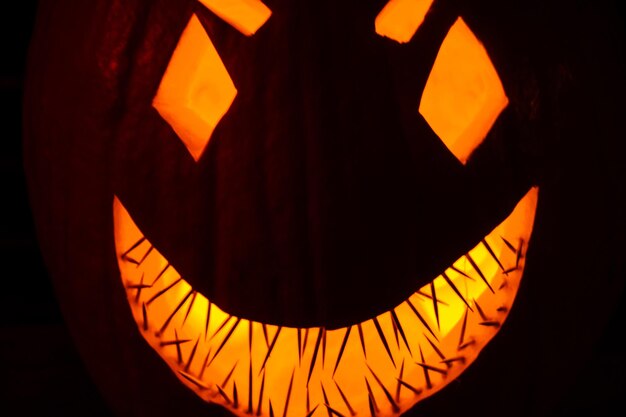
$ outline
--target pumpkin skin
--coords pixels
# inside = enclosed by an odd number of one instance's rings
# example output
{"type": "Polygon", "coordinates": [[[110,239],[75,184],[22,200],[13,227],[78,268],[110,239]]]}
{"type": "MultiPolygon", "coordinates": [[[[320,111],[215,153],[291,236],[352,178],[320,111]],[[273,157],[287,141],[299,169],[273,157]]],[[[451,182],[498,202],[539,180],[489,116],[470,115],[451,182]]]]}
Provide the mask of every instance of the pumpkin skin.
{"type": "MultiPolygon", "coordinates": [[[[66,313],[88,346],[83,349],[91,355],[105,350],[104,358],[119,355],[106,349],[119,342],[128,347],[128,352],[143,352],[139,354],[130,353],[128,367],[144,375],[135,380],[128,380],[123,384],[148,395],[153,388],[159,392],[164,388],[157,388],[167,377],[158,377],[154,387],[150,375],[158,366],[151,366],[155,356],[144,352],[145,348],[133,332],[135,326],[124,319],[127,315],[123,299],[115,296],[119,285],[111,239],[110,198],[113,192],[110,180],[115,152],[107,147],[107,139],[117,134],[106,130],[109,122],[118,118],[124,109],[115,93],[126,80],[115,77],[119,68],[109,68],[111,77],[102,77],[102,68],[88,54],[87,46],[69,50],[61,46],[57,52],[68,59],[55,70],[53,61],[43,60],[50,70],[45,73],[55,75],[54,87],[43,77],[32,77],[31,91],[37,92],[37,108],[44,113],[32,112],[30,117],[40,120],[64,120],[58,115],[69,114],[86,114],[69,128],[62,123],[56,127],[30,120],[31,134],[37,136],[36,130],[46,125],[46,138],[58,138],[58,142],[40,142],[28,149],[38,150],[28,158],[46,159],[59,154],[61,160],[69,159],[69,166],[48,165],[30,160],[31,171],[37,171],[31,176],[34,207],[51,207],[55,212],[51,219],[64,218],[66,222],[39,220],[46,237],[42,243],[47,253],[55,252],[52,247],[58,245],[53,239],[59,239],[72,248],[69,253],[82,254],[68,262],[65,257],[47,255],[51,270],[56,271],[60,298],[64,301],[66,313]],[[110,299],[100,305],[93,302],[97,294],[111,294],[110,299]],[[64,85],[74,85],[65,95],[54,89],[64,85]],[[90,140],[70,132],[90,132],[90,140]],[[76,282],[76,277],[90,275],[89,281],[76,282]],[[81,180],[75,182],[70,180],[76,173],[81,173],[81,180]],[[102,213],[84,218],[81,212],[102,213]],[[68,72],[67,62],[73,63],[75,72],[68,72]],[[83,252],[83,246],[93,247],[93,251],[83,252]],[[110,321],[110,317],[114,317],[115,327],[105,323],[110,321]],[[44,195],[48,192],[53,193],[55,197],[44,195]],[[47,182],[53,186],[43,186],[47,182]]],[[[125,31],[116,32],[93,25],[89,29],[84,45],[117,45],[116,40],[100,39],[102,32],[114,37],[125,31]]],[[[177,388],[172,387],[171,396],[182,396],[184,400],[172,400],[170,411],[180,412],[180,407],[193,407],[194,400],[177,388]]],[[[98,5],[74,7],[73,14],[84,17],[102,15],[98,5]]],[[[102,378],[105,392],[114,390],[116,375],[110,374],[102,378]]],[[[72,31],[54,34],[60,44],[72,38],[72,31]]],[[[506,63],[501,66],[496,65],[503,79],[509,74],[506,63]]],[[[120,407],[151,407],[155,405],[132,405],[130,400],[120,407]]],[[[128,4],[122,7],[131,19],[133,14],[128,4]]],[[[123,68],[124,61],[106,61],[107,65],[115,62],[123,68]]],[[[40,16],[54,16],[45,11],[45,3],[40,16]]],[[[525,163],[532,165],[538,161],[525,159],[525,163]]],[[[139,411],[125,408],[126,412],[133,413],[139,411]]],[[[497,65],[498,53],[492,53],[497,65]]],[[[504,52],[499,60],[506,61],[504,52]]],[[[173,9],[165,8],[170,15],[173,9]]],[[[515,61],[508,61],[512,68],[515,61]]],[[[75,24],[80,28],[79,18],[75,24]]],[[[144,12],[138,10],[137,17],[144,12]]],[[[114,362],[120,364],[118,356],[114,362]]]]}

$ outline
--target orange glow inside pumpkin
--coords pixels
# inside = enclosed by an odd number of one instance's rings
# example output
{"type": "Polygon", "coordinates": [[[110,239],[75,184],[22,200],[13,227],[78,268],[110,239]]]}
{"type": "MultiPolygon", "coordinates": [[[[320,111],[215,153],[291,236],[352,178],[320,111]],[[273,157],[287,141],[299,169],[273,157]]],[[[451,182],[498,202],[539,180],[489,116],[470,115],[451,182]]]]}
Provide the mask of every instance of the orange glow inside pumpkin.
{"type": "Polygon", "coordinates": [[[473,150],[484,140],[498,116],[508,103],[501,81],[484,47],[460,17],[449,31],[440,49],[423,92],[419,108],[419,112],[448,148],[461,162],[465,163],[473,150]]]}
{"type": "Polygon", "coordinates": [[[404,43],[409,42],[423,21],[433,1],[434,0],[390,0],[381,11],[375,19],[375,30],[377,34],[393,39],[400,43],[404,43]]]}
{"type": "MultiPolygon", "coordinates": [[[[113,208],[118,262],[132,314],[145,339],[162,357],[181,381],[205,400],[221,404],[236,414],[279,415],[389,415],[407,410],[417,402],[443,388],[469,366],[502,325],[514,301],[524,267],[524,256],[531,233],[538,191],[532,188],[508,218],[481,242],[432,281],[409,296],[406,301],[378,317],[340,329],[278,327],[231,316],[193,289],[141,233],[121,202],[115,197],[113,208]]],[[[446,37],[429,78],[418,110],[455,156],[464,162],[474,148],[480,143],[507,102],[502,86],[484,48],[460,18],[446,37]]],[[[173,55],[153,104],[186,146],[193,158],[198,161],[215,127],[236,96],[236,90],[222,62],[197,18],[193,16],[173,55]]],[[[431,1],[391,0],[376,19],[376,32],[401,42],[408,42],[423,20],[431,1]]],[[[201,2],[245,34],[253,33],[270,16],[260,1],[205,1],[201,2]]]]}
{"type": "Polygon", "coordinates": [[[512,305],[523,271],[526,243],[530,236],[538,190],[532,189],[509,217],[468,254],[460,258],[430,284],[418,290],[403,303],[386,313],[367,321],[336,330],[284,328],[243,319],[229,315],[192,288],[143,236],[118,199],[114,202],[115,237],[121,274],[133,315],[146,340],[159,353],[181,380],[205,400],[220,403],[239,415],[251,412],[269,415],[270,409],[288,415],[306,415],[316,407],[325,415],[328,406],[344,415],[350,415],[352,410],[367,415],[372,400],[382,416],[409,409],[418,401],[438,391],[462,372],[474,359],[503,323],[512,305]]]}
{"type": "Polygon", "coordinates": [[[213,131],[221,119],[225,115],[236,96],[237,91],[225,67],[216,50],[197,17],[193,15],[182,35],[171,59],[152,104],[159,113],[170,125],[184,144],[193,158],[197,161],[206,147],[213,131]]]}

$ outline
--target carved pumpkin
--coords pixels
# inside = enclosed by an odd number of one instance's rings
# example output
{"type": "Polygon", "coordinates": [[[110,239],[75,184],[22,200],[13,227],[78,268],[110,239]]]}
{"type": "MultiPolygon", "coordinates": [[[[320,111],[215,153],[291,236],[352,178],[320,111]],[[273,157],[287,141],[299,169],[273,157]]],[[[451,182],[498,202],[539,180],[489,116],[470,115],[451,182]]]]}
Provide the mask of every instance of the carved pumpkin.
{"type": "Polygon", "coordinates": [[[57,43],[69,42],[81,27],[84,39],[53,63],[35,46],[33,67],[45,62],[46,71],[33,69],[29,85],[38,102],[31,101],[30,180],[48,262],[70,320],[94,353],[125,346],[119,369],[98,367],[105,392],[131,385],[141,402],[121,401],[122,413],[201,411],[213,402],[238,415],[388,415],[405,411],[451,382],[474,361],[507,318],[519,287],[533,224],[541,166],[538,142],[554,131],[546,111],[534,101],[540,92],[534,66],[509,51],[515,38],[495,36],[503,28],[484,12],[496,6],[447,1],[306,2],[241,0],[205,0],[44,5],[40,25],[51,30],[71,20],[78,26],[54,33],[57,43]],[[187,397],[193,391],[203,402],[187,397]]]}

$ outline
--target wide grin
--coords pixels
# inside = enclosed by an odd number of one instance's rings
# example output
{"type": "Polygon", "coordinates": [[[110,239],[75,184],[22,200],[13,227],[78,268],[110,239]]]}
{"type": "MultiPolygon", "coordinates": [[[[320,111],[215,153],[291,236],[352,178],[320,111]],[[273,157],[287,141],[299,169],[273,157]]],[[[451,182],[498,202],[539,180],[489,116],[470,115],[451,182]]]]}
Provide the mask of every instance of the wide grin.
{"type": "MultiPolygon", "coordinates": [[[[470,365],[503,324],[513,304],[524,269],[525,255],[533,226],[538,190],[532,187],[503,222],[434,279],[391,310],[362,322],[338,329],[281,327],[230,315],[193,288],[143,234],[117,196],[113,204],[115,243],[120,274],[133,316],[145,340],[164,359],[176,376],[202,399],[222,405],[236,414],[313,416],[386,415],[403,412],[451,382],[470,365]]],[[[498,76],[480,42],[459,17],[444,41],[422,96],[419,111],[451,152],[463,163],[483,139],[508,102],[498,76]]],[[[238,93],[210,39],[194,14],[182,36],[152,104],[176,133],[196,162],[200,158],[218,121],[227,111],[238,93]]],[[[410,41],[433,1],[397,0],[389,2],[376,19],[376,33],[403,43],[410,41]]],[[[268,19],[271,13],[261,2],[228,2],[209,0],[200,2],[249,37],[268,19]],[[226,6],[237,3],[246,13],[226,6]]],[[[393,277],[379,277],[393,282],[393,277]]]]}
{"type": "Polygon", "coordinates": [[[534,187],[518,204],[514,211],[473,249],[462,256],[429,284],[419,289],[404,302],[387,312],[364,322],[340,329],[278,327],[229,315],[189,285],[139,230],[120,201],[115,197],[113,207],[117,260],[133,316],[145,339],[167,363],[180,380],[205,400],[221,404],[236,414],[278,415],[389,415],[406,410],[422,399],[438,391],[468,367],[503,324],[512,306],[524,269],[525,253],[532,229],[538,190],[534,187]]]}

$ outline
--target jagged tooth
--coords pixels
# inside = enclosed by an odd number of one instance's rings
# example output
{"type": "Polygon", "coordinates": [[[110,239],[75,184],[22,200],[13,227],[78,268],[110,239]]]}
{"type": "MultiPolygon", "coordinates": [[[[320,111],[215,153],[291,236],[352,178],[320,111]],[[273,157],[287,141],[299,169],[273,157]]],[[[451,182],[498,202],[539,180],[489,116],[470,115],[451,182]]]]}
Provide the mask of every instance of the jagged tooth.
{"type": "Polygon", "coordinates": [[[424,334],[424,338],[428,341],[430,345],[438,356],[439,356],[440,359],[445,360],[446,358],[442,351],[437,347],[435,343],[428,338],[426,334],[424,334]]]}
{"type": "Polygon", "coordinates": [[[191,339],[177,339],[176,337],[176,340],[162,341],[159,344],[160,347],[173,346],[179,345],[187,343],[191,341],[191,339]]]}
{"type": "Polygon", "coordinates": [[[266,346],[269,348],[270,345],[268,335],[267,326],[264,322],[262,325],[262,328],[264,336],[266,342],[266,346]]]}
{"type": "Polygon", "coordinates": [[[299,365],[301,365],[302,355],[302,351],[301,328],[297,328],[297,333],[298,353],[298,359],[299,365]]]}
{"type": "Polygon", "coordinates": [[[268,350],[265,357],[260,370],[259,373],[265,369],[265,366],[268,359],[275,345],[279,335],[282,329],[282,326],[279,326],[270,345],[269,344],[268,350]]]}
{"type": "Polygon", "coordinates": [[[237,409],[239,405],[237,388],[236,383],[236,381],[234,381],[233,384],[233,408],[237,409]]]}
{"type": "Polygon", "coordinates": [[[211,339],[212,339],[225,327],[227,323],[231,321],[235,316],[229,315],[228,315],[223,321],[210,338],[211,339]]]}
{"type": "MultiPolygon", "coordinates": [[[[178,362],[180,365],[183,361],[182,357],[182,353],[181,346],[180,348],[181,343],[176,343],[177,355],[178,362]]],[[[175,333],[175,338],[177,342],[179,340],[176,328],[174,331],[175,333]]],[[[190,341],[189,339],[188,341],[190,341]]]]}
{"type": "Polygon", "coordinates": [[[305,351],[306,351],[309,334],[309,328],[306,328],[304,334],[304,338],[302,346],[302,355],[304,356],[305,351]]]}
{"type": "Polygon", "coordinates": [[[357,414],[349,402],[346,396],[341,388],[337,382],[333,378],[333,381],[344,403],[348,409],[351,415],[354,416],[357,414]]]}
{"type": "Polygon", "coordinates": [[[466,299],[461,293],[446,273],[445,272],[441,274],[442,277],[455,293],[464,303],[471,311],[471,307],[466,299]]]}
{"type": "Polygon", "coordinates": [[[324,328],[322,339],[322,369],[324,368],[325,364],[326,349],[327,343],[327,333],[325,329],[324,328]]]}
{"type": "Polygon", "coordinates": [[[130,253],[131,252],[144,242],[146,239],[143,235],[141,238],[136,241],[132,246],[119,256],[125,260],[126,258],[130,253]]]}
{"type": "Polygon", "coordinates": [[[375,402],[372,397],[370,393],[368,396],[368,402],[370,414],[371,417],[376,417],[376,407],[375,402]]]}
{"type": "Polygon", "coordinates": [[[144,288],[148,288],[152,287],[144,284],[144,280],[145,274],[143,273],[142,272],[139,285],[135,286],[131,286],[127,287],[130,288],[135,287],[136,291],[135,299],[135,303],[138,303],[140,299],[142,290],[144,288]]]}
{"type": "Polygon", "coordinates": [[[372,320],[373,320],[375,327],[380,338],[390,359],[395,367],[396,367],[395,361],[389,347],[388,342],[385,336],[378,320],[375,316],[372,320]]]}
{"type": "Polygon", "coordinates": [[[478,303],[476,299],[474,299],[474,304],[480,316],[483,321],[488,321],[489,319],[484,312],[478,303]]]}
{"type": "MultiPolygon", "coordinates": [[[[425,298],[430,299],[428,300],[433,300],[433,297],[429,294],[426,293],[421,290],[419,290],[414,293],[425,298]]],[[[445,306],[449,306],[449,303],[448,303],[443,300],[439,299],[437,300],[438,304],[440,304],[445,306]]]]}
{"type": "Polygon", "coordinates": [[[328,404],[327,403],[323,405],[326,407],[329,412],[329,417],[333,417],[331,416],[334,415],[338,417],[345,417],[341,413],[333,408],[328,404]]]}
{"type": "Polygon", "coordinates": [[[248,339],[249,343],[249,347],[250,361],[252,360],[252,355],[253,335],[253,321],[249,320],[245,320],[248,322],[249,335],[248,333],[249,338],[248,339]]]}
{"type": "Polygon", "coordinates": [[[459,351],[463,350],[468,347],[475,344],[475,340],[471,339],[470,340],[461,345],[457,348],[457,351],[459,351]]]}
{"type": "Polygon", "coordinates": [[[231,404],[232,402],[231,400],[225,391],[220,386],[216,384],[219,394],[220,394],[227,404],[231,404]]]}
{"type": "Polygon", "coordinates": [[[215,354],[211,360],[210,363],[212,363],[221,351],[236,329],[241,321],[241,318],[237,318],[237,319],[225,337],[216,351],[215,354]]]}
{"type": "Polygon", "coordinates": [[[309,369],[307,380],[307,386],[309,382],[314,369],[318,353],[322,338],[323,338],[323,334],[325,330],[324,328],[320,327],[318,332],[318,336],[316,341],[314,350],[309,369]]]}
{"type": "Polygon", "coordinates": [[[412,352],[402,325],[394,309],[390,311],[392,318],[393,322],[398,330],[402,339],[410,354],[412,357],[412,352]]]}
{"type": "Polygon", "coordinates": [[[387,388],[369,365],[370,364],[366,364],[366,365],[371,373],[374,377],[376,381],[379,386],[383,391],[394,412],[396,413],[400,411],[398,405],[391,394],[387,388]]]}
{"type": "Polygon", "coordinates": [[[183,320],[181,327],[184,326],[185,323],[193,307],[198,293],[196,292],[198,291],[193,291],[192,296],[190,303],[183,320]]]}
{"type": "Polygon", "coordinates": [[[328,417],[332,417],[332,413],[327,405],[329,404],[328,398],[323,384],[322,382],[320,383],[324,401],[324,405],[327,407],[328,417]]]}
{"type": "Polygon", "coordinates": [[[154,246],[150,245],[150,246],[148,249],[142,257],[138,262],[136,266],[139,267],[152,252],[154,250],[154,246]]]}
{"type": "Polygon", "coordinates": [[[401,389],[402,385],[400,383],[403,377],[404,368],[404,364],[405,362],[403,358],[401,365],[399,373],[399,376],[396,378],[398,382],[396,388],[396,402],[399,402],[400,400],[401,389]]]}
{"type": "Polygon", "coordinates": [[[205,326],[205,341],[207,340],[211,314],[212,304],[210,300],[207,300],[208,302],[206,317],[205,326]]]}
{"type": "Polygon", "coordinates": [[[500,237],[505,244],[508,248],[513,254],[517,254],[517,251],[515,247],[505,238],[501,236],[500,237]]]}
{"type": "Polygon", "coordinates": [[[405,381],[401,380],[402,379],[397,379],[399,384],[404,387],[408,389],[414,393],[414,394],[419,395],[422,393],[422,390],[418,388],[416,388],[405,381]]]}
{"type": "Polygon", "coordinates": [[[481,242],[488,252],[498,265],[502,272],[503,271],[506,275],[506,273],[505,269],[493,250],[486,240],[486,238],[485,238],[481,240],[481,242]]]}
{"type": "Polygon", "coordinates": [[[293,386],[293,382],[295,373],[295,368],[293,369],[290,381],[284,406],[283,411],[283,417],[287,417],[287,414],[291,395],[293,386]]]}
{"type": "MultiPolygon", "coordinates": [[[[422,367],[425,380],[427,389],[431,389],[432,388],[432,384],[431,382],[428,368],[424,367],[422,367]]],[[[419,347],[421,362],[424,363],[425,361],[421,345],[419,345],[419,347]]]]}
{"type": "Polygon", "coordinates": [[[472,281],[476,281],[475,279],[463,271],[453,265],[449,267],[451,269],[464,277],[472,281]]]}
{"type": "Polygon", "coordinates": [[[189,298],[195,290],[191,289],[183,298],[168,317],[159,330],[159,334],[164,334],[171,321],[173,318],[178,312],[189,298]]]}
{"type": "Polygon", "coordinates": [[[417,365],[429,371],[431,371],[439,373],[443,375],[447,375],[447,370],[445,369],[439,368],[432,365],[426,364],[427,363],[416,362],[417,365]]]}
{"type": "MultiPolygon", "coordinates": [[[[225,388],[230,380],[237,366],[239,361],[236,361],[235,363],[229,372],[226,376],[221,384],[221,386],[225,388]]],[[[208,366],[211,364],[209,363],[210,364],[206,366],[208,366]]]]}
{"type": "Polygon", "coordinates": [[[263,372],[263,376],[262,378],[260,390],[257,404],[257,408],[256,415],[257,417],[261,415],[262,411],[262,406],[264,390],[265,380],[265,372],[263,372]]]}
{"type": "MultiPolygon", "coordinates": [[[[306,407],[307,413],[309,413],[311,409],[310,408],[310,394],[309,387],[307,384],[306,389],[306,407]]],[[[317,408],[317,404],[316,407],[313,409],[317,408]]],[[[318,404],[319,406],[319,403],[318,404]]]]}
{"type": "Polygon", "coordinates": [[[147,310],[146,305],[144,302],[142,305],[143,327],[144,331],[148,331],[149,327],[149,324],[147,310]]]}
{"type": "Polygon", "coordinates": [[[146,304],[149,305],[172,288],[183,280],[183,279],[179,277],[179,278],[172,283],[170,285],[163,289],[158,292],[149,299],[146,304]]]}
{"type": "Polygon", "coordinates": [[[202,390],[205,390],[210,388],[206,385],[200,380],[185,372],[179,370],[178,373],[184,378],[188,381],[192,383],[202,390]]]}
{"type": "MultiPolygon", "coordinates": [[[[247,413],[252,415],[253,411],[253,377],[252,368],[253,370],[252,361],[252,356],[250,355],[249,367],[248,380],[248,402],[247,413]]],[[[250,320],[250,328],[252,328],[252,323],[250,320]]]]}
{"type": "Polygon", "coordinates": [[[341,360],[352,328],[352,326],[348,326],[350,327],[347,327],[337,358],[333,372],[333,376],[334,376],[337,370],[339,364],[341,360]]]}
{"type": "Polygon", "coordinates": [[[379,412],[379,409],[377,404],[367,377],[364,377],[365,379],[366,386],[368,393],[369,398],[371,402],[370,409],[373,404],[373,408],[375,412],[379,412]]]}
{"type": "Polygon", "coordinates": [[[211,347],[209,347],[209,348],[206,355],[202,365],[201,370],[198,376],[199,379],[202,380],[205,371],[208,366],[208,362],[211,352],[211,347]]]}
{"type": "Polygon", "coordinates": [[[367,359],[366,344],[365,346],[364,336],[361,323],[358,323],[357,326],[358,331],[361,344],[362,350],[364,354],[365,359],[367,359]]]}
{"type": "Polygon", "coordinates": [[[196,352],[198,345],[199,341],[199,337],[196,341],[196,342],[193,347],[188,360],[185,366],[184,371],[188,373],[196,352]]]}
{"type": "Polygon", "coordinates": [[[447,365],[447,366],[451,366],[456,362],[460,362],[461,364],[465,364],[466,360],[466,358],[462,356],[456,356],[458,357],[449,358],[441,361],[441,363],[443,363],[447,365]]]}
{"type": "Polygon", "coordinates": [[[413,304],[408,298],[406,302],[419,320],[422,324],[430,333],[437,341],[439,339],[438,338],[429,325],[413,304]]]}
{"type": "Polygon", "coordinates": [[[500,326],[500,322],[495,320],[489,320],[478,323],[478,324],[482,326],[489,327],[499,328],[500,326]]]}
{"type": "Polygon", "coordinates": [[[524,243],[524,240],[520,238],[519,241],[519,246],[516,252],[516,265],[515,263],[516,268],[518,268],[522,257],[523,256],[522,251],[524,243]]]}
{"type": "Polygon", "coordinates": [[[318,404],[312,409],[314,410],[308,410],[306,416],[307,417],[311,417],[315,412],[319,406],[319,404],[318,404]]]}
{"type": "Polygon", "coordinates": [[[171,266],[169,262],[165,265],[165,266],[157,275],[153,281],[150,285],[153,286],[160,280],[165,273],[170,267],[171,266]]]}
{"type": "MultiPolygon", "coordinates": [[[[393,329],[394,337],[396,342],[396,346],[398,350],[400,349],[400,345],[399,341],[398,330],[396,322],[393,319],[393,317],[391,317],[392,329],[393,329]]],[[[391,311],[388,312],[391,314],[391,311]]]]}
{"type": "Polygon", "coordinates": [[[481,279],[486,285],[492,293],[496,293],[495,292],[480,268],[477,264],[472,257],[470,253],[466,253],[465,257],[469,262],[476,272],[477,272],[481,279]]]}
{"type": "Polygon", "coordinates": [[[438,330],[440,331],[440,322],[438,305],[435,285],[434,280],[430,283],[432,298],[433,296],[433,309],[435,314],[437,325],[438,330]]]}
{"type": "Polygon", "coordinates": [[[465,312],[462,324],[459,341],[457,349],[458,351],[462,345],[463,345],[465,341],[464,339],[467,325],[467,321],[469,309],[469,307],[467,307],[465,312]]]}
{"type": "Polygon", "coordinates": [[[269,403],[269,413],[270,417],[274,417],[274,413],[272,403],[270,398],[269,403]]]}

